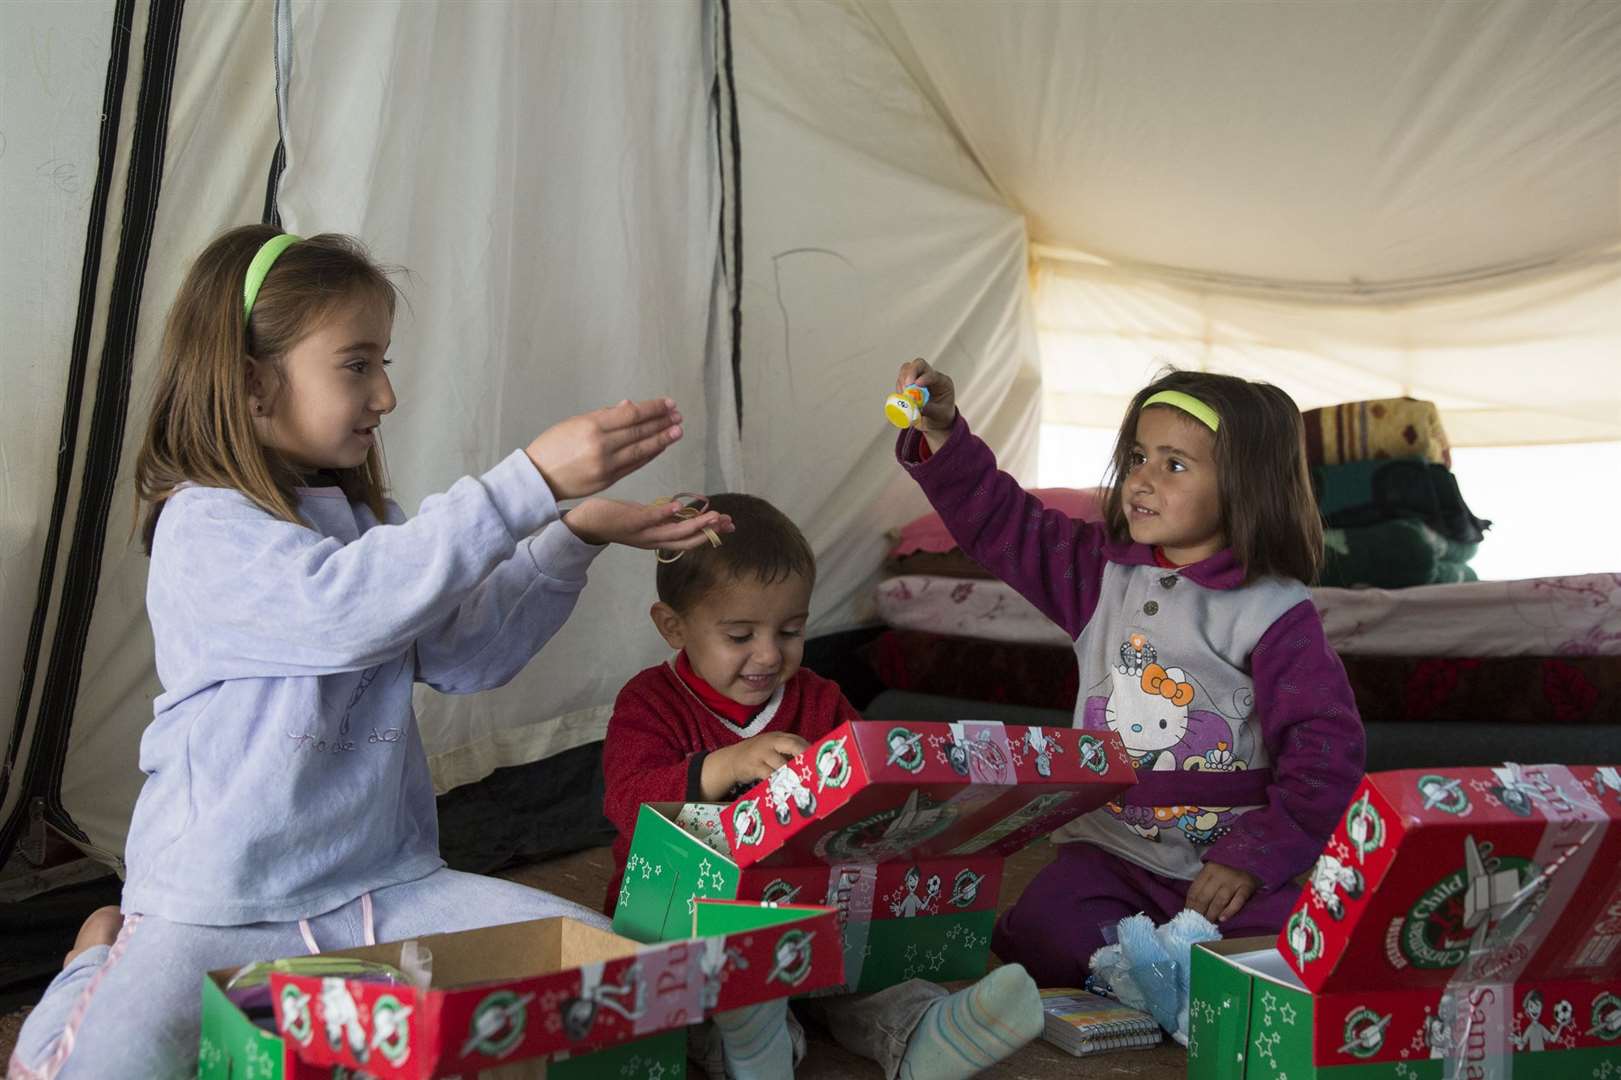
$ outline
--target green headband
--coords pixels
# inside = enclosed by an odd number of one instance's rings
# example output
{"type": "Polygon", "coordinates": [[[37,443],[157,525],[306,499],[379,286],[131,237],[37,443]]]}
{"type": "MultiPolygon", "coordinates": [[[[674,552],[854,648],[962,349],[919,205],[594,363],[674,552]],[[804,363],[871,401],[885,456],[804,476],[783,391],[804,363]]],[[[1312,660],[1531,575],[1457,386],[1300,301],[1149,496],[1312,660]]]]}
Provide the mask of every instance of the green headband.
{"type": "Polygon", "coordinates": [[[1209,406],[1195,397],[1180,391],[1169,390],[1158,392],[1149,397],[1143,404],[1144,408],[1155,404],[1167,405],[1181,410],[1197,419],[1209,428],[1213,433],[1218,431],[1220,420],[1218,414],[1209,406]]]}
{"type": "Polygon", "coordinates": [[[301,239],[297,236],[283,233],[271,238],[259,249],[249,266],[244,283],[244,323],[248,321],[259,291],[272,266],[280,255],[289,247],[301,239]]]}

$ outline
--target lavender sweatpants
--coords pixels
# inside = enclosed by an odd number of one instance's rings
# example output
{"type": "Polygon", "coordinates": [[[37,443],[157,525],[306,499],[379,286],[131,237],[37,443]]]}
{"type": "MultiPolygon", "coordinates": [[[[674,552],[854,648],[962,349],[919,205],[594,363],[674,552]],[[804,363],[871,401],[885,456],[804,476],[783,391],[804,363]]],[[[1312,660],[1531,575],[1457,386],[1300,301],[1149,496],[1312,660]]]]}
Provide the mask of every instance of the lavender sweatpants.
{"type": "MultiPolygon", "coordinates": [[[[1057,858],[1033,879],[1015,905],[1000,917],[993,932],[992,948],[1003,961],[1021,963],[1040,987],[1081,987],[1089,973],[1088,961],[1094,951],[1106,944],[1101,930],[1141,911],[1159,925],[1183,910],[1191,882],[1163,877],[1091,845],[1077,842],[1059,845],[1057,858]]],[[[1256,893],[1237,914],[1219,927],[1227,938],[1278,933],[1300,893],[1300,885],[1291,882],[1274,889],[1256,893]]]]}
{"type": "MultiPolygon", "coordinates": [[[[7,1073],[11,1080],[73,1080],[77,1078],[138,1077],[148,1080],[195,1077],[199,1047],[202,977],[206,971],[309,953],[297,922],[218,927],[176,923],[151,915],[128,915],[116,945],[91,947],[68,964],[24,1023],[7,1073]]],[[[375,940],[388,941],[562,915],[605,929],[608,921],[599,913],[521,884],[441,868],[421,879],[376,890],[372,895],[375,940]]],[[[322,951],[350,948],[364,944],[363,905],[359,899],[309,921],[311,933],[322,951]]]]}

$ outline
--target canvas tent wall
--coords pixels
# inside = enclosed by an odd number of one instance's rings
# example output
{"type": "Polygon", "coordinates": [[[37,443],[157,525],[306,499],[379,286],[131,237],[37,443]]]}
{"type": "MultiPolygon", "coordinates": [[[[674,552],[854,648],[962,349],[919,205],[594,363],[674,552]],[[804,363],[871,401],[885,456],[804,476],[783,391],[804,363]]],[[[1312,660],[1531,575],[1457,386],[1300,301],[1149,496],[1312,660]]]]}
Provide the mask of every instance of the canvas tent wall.
{"type": "MultiPolygon", "coordinates": [[[[690,419],[691,438],[622,488],[631,499],[722,486],[767,494],[804,525],[821,561],[813,630],[859,624],[887,528],[918,511],[921,500],[895,468],[876,404],[900,359],[928,354],[958,377],[975,422],[1017,472],[1032,464],[1038,418],[1111,425],[1124,398],[1162,358],[1272,377],[1308,404],[1406,391],[1440,400],[1454,437],[1474,443],[1621,438],[1621,5],[1565,2],[1234,4],[804,2],[333,4],[264,0],[232,5],[110,1],[0,6],[0,229],[7,247],[0,301],[7,392],[0,394],[1,558],[0,713],[10,725],[0,851],[35,798],[58,825],[114,860],[139,781],[137,744],[156,690],[142,605],[144,561],[129,543],[129,470],[164,309],[188,257],[222,227],[279,213],[288,229],[358,232],[382,259],[411,268],[394,350],[402,406],[386,427],[393,483],[406,508],[568,414],[631,394],[673,393],[690,419]]],[[[447,787],[598,739],[617,685],[664,650],[642,621],[652,593],[648,558],[609,552],[568,627],[510,688],[474,698],[418,700],[437,779],[447,787]]]]}
{"type": "MultiPolygon", "coordinates": [[[[115,862],[139,782],[138,741],[157,692],[143,611],[144,559],[129,542],[129,475],[164,310],[189,257],[224,226],[278,212],[289,231],[353,231],[384,261],[411,268],[392,354],[401,407],[386,425],[391,478],[403,506],[489,464],[558,418],[631,394],[676,396],[693,435],[618,491],[643,501],[681,489],[770,491],[807,526],[824,560],[818,603],[824,623],[851,620],[887,527],[909,511],[882,504],[893,479],[874,466],[890,451],[872,420],[891,357],[926,347],[976,357],[961,368],[996,401],[986,419],[1019,453],[1033,445],[1034,357],[1021,219],[993,196],[943,128],[897,158],[886,204],[867,201],[754,235],[739,230],[739,211],[773,217],[773,195],[739,197],[738,86],[763,86],[771,72],[737,60],[727,4],[329,5],[267,2],[241,5],[78,5],[71,25],[48,3],[7,9],[7,73],[23,72],[52,49],[80,57],[68,103],[41,112],[28,79],[7,88],[7,112],[32,123],[12,131],[4,203],[17,280],[39,259],[56,277],[36,294],[7,293],[6,327],[27,344],[5,362],[39,373],[40,393],[7,401],[6,451],[19,482],[8,511],[3,662],[23,676],[4,702],[15,750],[4,797],[7,848],[35,797],[53,824],[115,862]],[[83,189],[45,191],[14,163],[58,146],[69,113],[73,162],[92,162],[99,135],[108,211],[83,189]],[[888,215],[938,222],[969,213],[930,245],[885,252],[866,235],[888,215]],[[935,298],[961,311],[945,326],[914,286],[941,257],[956,260],[935,298]],[[917,199],[914,189],[942,167],[959,175],[956,187],[917,199]],[[881,335],[849,336],[851,320],[885,310],[881,335]],[[88,282],[75,292],[64,252],[82,256],[88,282]],[[121,103],[104,129],[92,86],[121,103]],[[137,161],[143,198],[122,193],[137,161]],[[74,315],[87,342],[73,353],[74,315]]],[[[441,788],[599,739],[617,686],[664,653],[644,619],[651,592],[651,557],[610,550],[569,625],[509,688],[469,699],[419,696],[421,723],[441,788]]],[[[854,187],[866,159],[854,149],[822,175],[854,187]]],[[[780,88],[817,109],[816,88],[804,82],[780,88]]],[[[918,97],[896,123],[921,116],[918,97]]]]}
{"type": "Polygon", "coordinates": [[[1451,435],[1462,446],[1621,439],[1621,323],[1621,5],[1549,0],[1488,0],[1478,3],[1036,3],[1012,5],[867,0],[863,7],[1008,203],[1025,213],[1034,244],[1047,419],[1112,428],[1122,400],[1163,360],[1278,380],[1306,406],[1407,393],[1440,403],[1451,435]]]}

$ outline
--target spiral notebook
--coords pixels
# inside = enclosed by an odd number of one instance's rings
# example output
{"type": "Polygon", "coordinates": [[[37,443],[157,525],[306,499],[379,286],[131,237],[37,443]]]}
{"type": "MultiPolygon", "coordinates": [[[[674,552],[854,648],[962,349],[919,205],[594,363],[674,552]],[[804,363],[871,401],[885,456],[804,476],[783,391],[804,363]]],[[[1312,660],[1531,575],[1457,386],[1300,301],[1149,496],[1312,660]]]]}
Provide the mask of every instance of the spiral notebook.
{"type": "Polygon", "coordinates": [[[1053,988],[1040,991],[1044,1016],[1043,1038],[1065,1051],[1076,1056],[1106,1051],[1153,1047],[1161,1041],[1161,1029],[1152,1016],[1108,998],[1075,988],[1053,988]]]}

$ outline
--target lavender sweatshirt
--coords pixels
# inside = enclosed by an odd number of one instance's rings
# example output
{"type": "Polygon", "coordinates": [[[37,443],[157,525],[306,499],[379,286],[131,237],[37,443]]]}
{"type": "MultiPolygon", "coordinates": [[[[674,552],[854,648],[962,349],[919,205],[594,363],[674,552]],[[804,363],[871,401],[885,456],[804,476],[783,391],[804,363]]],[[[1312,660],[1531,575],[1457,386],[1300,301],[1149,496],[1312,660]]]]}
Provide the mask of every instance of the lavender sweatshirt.
{"type": "Polygon", "coordinates": [[[434,794],[410,696],[415,680],[453,694],[500,686],[519,672],[569,616],[598,548],[582,543],[562,523],[549,487],[523,452],[516,452],[480,478],[463,478],[409,520],[391,503],[384,524],[335,488],[300,489],[298,509],[305,525],[275,519],[233,489],[186,487],[169,499],[155,533],[147,596],[162,694],[140,745],[140,768],[148,775],[135,809],[126,850],[125,912],[153,913],[173,921],[213,925],[295,920],[332,910],[367,891],[419,878],[441,867],[434,794]]]}
{"type": "Polygon", "coordinates": [[[1343,667],[1331,648],[1304,584],[1275,577],[1244,584],[1244,570],[1229,549],[1192,566],[1166,570],[1148,545],[1111,542],[1101,525],[1078,522],[1044,507],[995,464],[994,455],[959,416],[944,447],[920,461],[918,431],[901,433],[896,454],[925,492],[961,548],[1065,629],[1074,639],[1080,677],[1075,726],[1117,732],[1131,754],[1138,781],[1120,802],[1079,818],[1053,836],[1057,842],[1084,840],[1169,878],[1192,879],[1206,860],[1252,872],[1267,889],[1281,886],[1313,864],[1363,774],[1364,732],[1343,667]]]}

